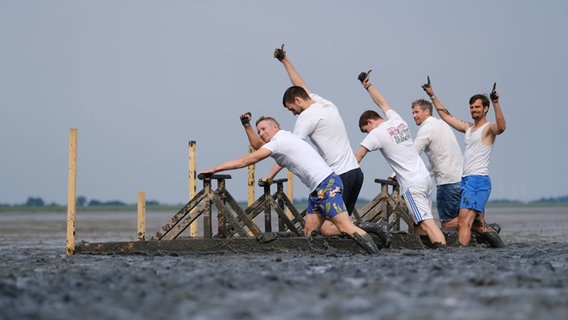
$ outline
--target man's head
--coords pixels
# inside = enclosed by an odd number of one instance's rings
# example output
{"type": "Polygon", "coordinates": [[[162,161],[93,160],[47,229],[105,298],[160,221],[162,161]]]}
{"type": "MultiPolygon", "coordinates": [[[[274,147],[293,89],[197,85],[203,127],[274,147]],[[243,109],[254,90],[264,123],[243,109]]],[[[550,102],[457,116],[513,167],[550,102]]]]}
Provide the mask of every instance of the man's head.
{"type": "Polygon", "coordinates": [[[480,119],[484,118],[489,109],[490,102],[487,96],[482,94],[477,94],[473,96],[472,96],[469,101],[470,107],[470,112],[473,119],[480,119]]]}
{"type": "Polygon", "coordinates": [[[412,114],[415,121],[416,125],[420,126],[426,119],[432,115],[432,105],[430,102],[423,99],[415,100],[412,104],[412,114]]]}
{"type": "Polygon", "coordinates": [[[311,99],[306,91],[303,87],[297,86],[292,86],[286,90],[283,96],[283,103],[284,107],[291,111],[295,115],[297,115],[304,111],[311,103],[310,101],[311,99]]]}
{"type": "Polygon", "coordinates": [[[272,138],[280,129],[279,123],[275,119],[271,117],[266,117],[262,116],[256,121],[256,125],[258,134],[262,140],[267,144],[272,138]]]}
{"type": "Polygon", "coordinates": [[[361,131],[361,132],[368,133],[378,126],[378,125],[384,121],[382,117],[375,111],[371,110],[367,110],[362,113],[359,120],[359,127],[361,131]]]}

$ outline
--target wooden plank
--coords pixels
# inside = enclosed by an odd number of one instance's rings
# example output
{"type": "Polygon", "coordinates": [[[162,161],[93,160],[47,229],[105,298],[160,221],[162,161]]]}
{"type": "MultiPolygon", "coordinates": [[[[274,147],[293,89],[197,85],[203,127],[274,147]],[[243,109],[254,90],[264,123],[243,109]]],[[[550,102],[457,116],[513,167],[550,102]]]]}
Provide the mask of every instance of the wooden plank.
{"type": "Polygon", "coordinates": [[[73,255],[75,250],[76,206],[76,187],[77,165],[77,144],[78,128],[70,128],[68,168],[68,194],[67,217],[67,227],[66,250],[66,255],[69,256],[73,255]]]}
{"type": "Polygon", "coordinates": [[[138,232],[137,233],[137,237],[139,241],[143,241],[145,240],[146,228],[146,222],[145,218],[146,208],[145,195],[144,191],[140,191],[138,192],[137,201],[137,212],[138,214],[137,227],[138,232]]]}
{"type": "Polygon", "coordinates": [[[203,189],[183,207],[163,226],[158,230],[156,234],[152,239],[156,240],[160,239],[185,217],[185,216],[189,214],[192,209],[197,206],[198,203],[202,201],[205,197],[205,190],[203,189]]]}
{"type": "MultiPolygon", "coordinates": [[[[194,198],[197,192],[196,191],[196,141],[192,140],[188,142],[188,150],[189,172],[189,201],[194,198]]],[[[190,236],[197,237],[198,235],[199,224],[198,221],[194,221],[190,226],[190,236]]]]}
{"type": "MultiPolygon", "coordinates": [[[[230,228],[234,229],[240,236],[244,237],[248,237],[248,234],[241,224],[231,213],[226,207],[222,201],[220,200],[216,194],[213,194],[208,197],[217,207],[220,212],[224,217],[226,221],[230,222],[230,228]]],[[[230,236],[228,231],[226,236],[230,236]]]]}
{"type": "Polygon", "coordinates": [[[225,190],[223,194],[226,200],[233,210],[237,215],[239,223],[240,222],[244,222],[244,223],[252,233],[255,237],[259,236],[261,232],[257,225],[247,216],[241,208],[236,201],[229,192],[225,190]]]}
{"type": "Polygon", "coordinates": [[[176,225],[165,234],[159,239],[153,239],[156,240],[172,240],[178,238],[181,234],[184,231],[201,215],[208,210],[209,207],[207,202],[203,202],[199,205],[191,209],[189,215],[182,221],[176,225]]]}

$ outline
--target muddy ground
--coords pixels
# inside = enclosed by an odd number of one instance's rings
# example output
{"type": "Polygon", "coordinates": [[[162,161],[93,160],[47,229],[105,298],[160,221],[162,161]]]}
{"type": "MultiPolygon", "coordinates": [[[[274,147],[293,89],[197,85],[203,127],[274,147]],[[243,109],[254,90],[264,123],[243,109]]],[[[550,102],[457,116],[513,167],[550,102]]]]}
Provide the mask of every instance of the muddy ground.
{"type": "MultiPolygon", "coordinates": [[[[501,223],[506,248],[492,249],[484,247],[450,248],[446,250],[406,250],[384,249],[379,255],[349,254],[333,252],[322,254],[233,254],[165,256],[124,255],[85,255],[65,256],[65,214],[0,214],[0,319],[337,319],[568,319],[568,213],[566,208],[533,209],[498,209],[488,220],[501,223]]],[[[77,239],[90,241],[135,240],[137,223],[123,214],[101,213],[77,218],[77,239]]],[[[167,218],[150,216],[148,230],[155,230],[152,219],[163,222],[167,218]]]]}

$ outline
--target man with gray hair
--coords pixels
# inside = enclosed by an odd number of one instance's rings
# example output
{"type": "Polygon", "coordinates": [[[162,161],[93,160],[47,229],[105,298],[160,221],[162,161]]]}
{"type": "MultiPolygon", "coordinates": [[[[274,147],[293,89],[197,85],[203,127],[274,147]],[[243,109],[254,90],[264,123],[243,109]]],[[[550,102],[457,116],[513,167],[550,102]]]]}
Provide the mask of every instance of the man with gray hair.
{"type": "Polygon", "coordinates": [[[442,228],[457,229],[461,195],[461,180],[463,164],[463,158],[461,150],[455,135],[451,127],[445,122],[433,116],[432,115],[432,104],[424,99],[420,99],[412,102],[412,114],[415,122],[419,127],[416,137],[414,141],[414,145],[419,154],[425,153],[429,161],[428,169],[435,179],[437,193],[436,198],[438,213],[442,228]]]}

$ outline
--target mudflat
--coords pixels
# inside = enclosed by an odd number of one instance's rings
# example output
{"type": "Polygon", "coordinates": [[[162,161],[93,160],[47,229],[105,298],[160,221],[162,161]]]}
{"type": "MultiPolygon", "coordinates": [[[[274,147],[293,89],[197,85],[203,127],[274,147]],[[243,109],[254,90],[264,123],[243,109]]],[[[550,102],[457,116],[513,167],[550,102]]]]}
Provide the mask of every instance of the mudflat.
{"type": "MultiPolygon", "coordinates": [[[[502,225],[501,235],[506,244],[504,248],[494,249],[483,247],[451,247],[444,250],[409,250],[383,249],[378,255],[350,254],[333,252],[322,254],[277,253],[271,254],[190,254],[178,256],[144,255],[83,255],[65,256],[66,213],[0,213],[0,319],[164,319],[463,319],[568,319],[568,207],[549,208],[496,208],[488,211],[487,220],[502,225]]],[[[92,212],[77,215],[77,241],[131,241],[136,239],[136,213],[92,212]]],[[[171,217],[171,213],[149,212],[147,216],[148,237],[171,217]]]]}

